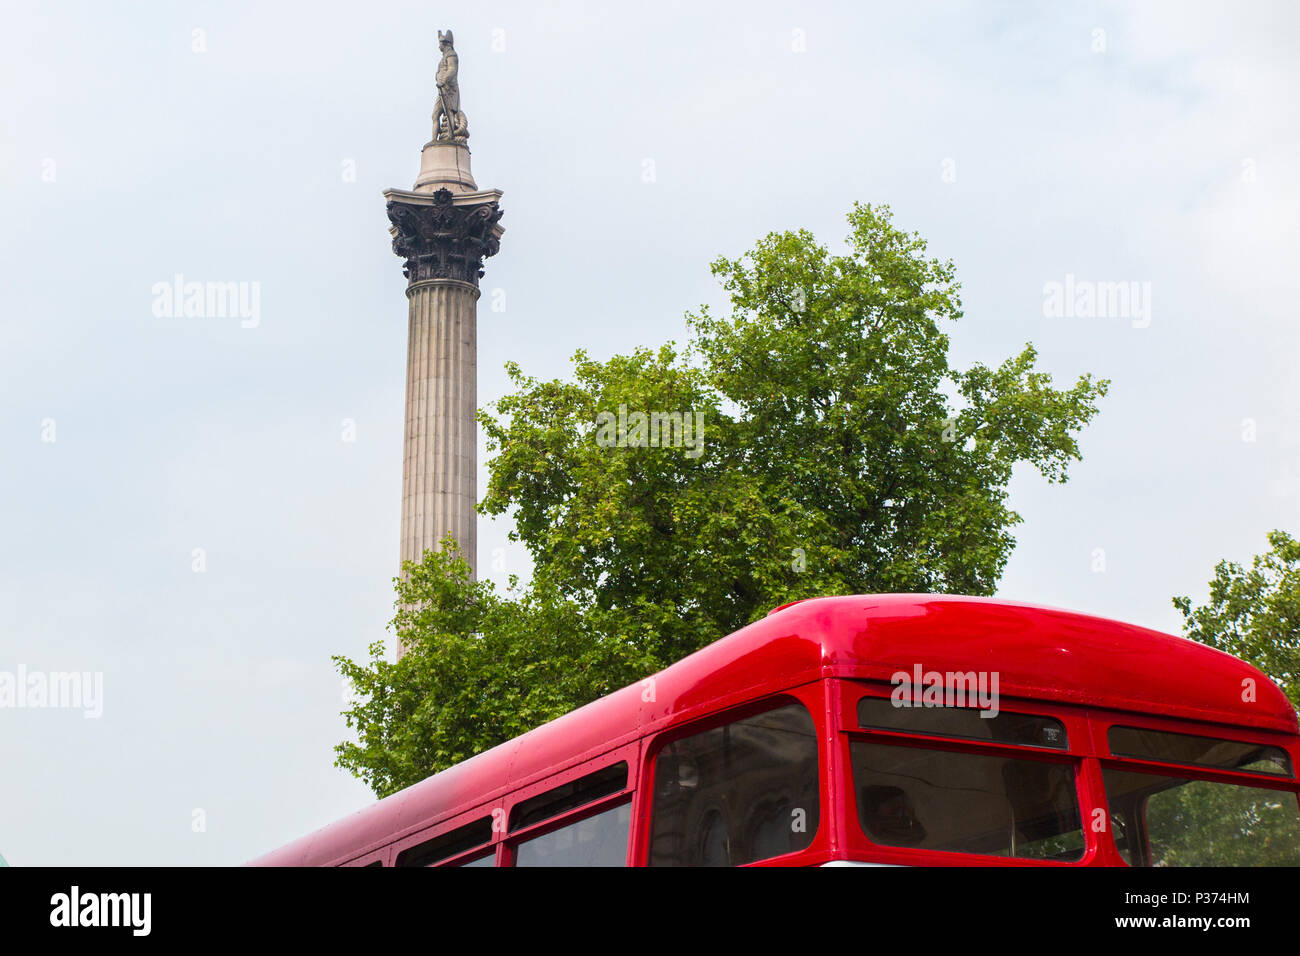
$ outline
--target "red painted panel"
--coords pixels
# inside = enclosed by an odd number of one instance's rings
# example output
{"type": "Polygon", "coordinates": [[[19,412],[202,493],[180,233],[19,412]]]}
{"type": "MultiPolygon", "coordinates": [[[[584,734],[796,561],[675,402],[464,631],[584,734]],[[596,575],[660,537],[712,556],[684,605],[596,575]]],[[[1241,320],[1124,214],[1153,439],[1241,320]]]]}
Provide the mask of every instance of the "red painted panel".
{"type": "Polygon", "coordinates": [[[258,865],[323,865],[343,863],[455,815],[468,812],[562,770],[653,734],[765,695],[833,676],[885,680],[899,670],[997,672],[1002,695],[1296,733],[1296,712],[1275,685],[1254,668],[1230,656],[1185,639],[1126,624],[1060,610],[993,599],[927,595],[870,595],[813,599],[789,604],[635,685],[625,688],[441,773],[254,861],[258,865]],[[1242,700],[1244,681],[1254,681],[1256,700],[1242,700]]]}

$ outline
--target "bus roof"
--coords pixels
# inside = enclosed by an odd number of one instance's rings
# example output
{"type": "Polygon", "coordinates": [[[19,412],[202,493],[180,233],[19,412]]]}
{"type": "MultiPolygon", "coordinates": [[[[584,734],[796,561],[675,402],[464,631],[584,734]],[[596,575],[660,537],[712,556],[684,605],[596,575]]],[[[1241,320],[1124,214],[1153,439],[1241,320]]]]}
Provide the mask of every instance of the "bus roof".
{"type": "Polygon", "coordinates": [[[253,862],[268,865],[316,865],[343,862],[399,838],[664,727],[780,690],[828,676],[888,681],[897,671],[997,672],[1001,697],[1034,699],[1297,733],[1297,713],[1279,689],[1260,671],[1234,657],[1187,639],[1088,615],[992,598],[928,595],[867,595],[809,599],[788,605],[668,667],[644,682],[624,688],[437,774],[253,862]],[[1246,681],[1253,682],[1255,700],[1243,702],[1246,681]]]}

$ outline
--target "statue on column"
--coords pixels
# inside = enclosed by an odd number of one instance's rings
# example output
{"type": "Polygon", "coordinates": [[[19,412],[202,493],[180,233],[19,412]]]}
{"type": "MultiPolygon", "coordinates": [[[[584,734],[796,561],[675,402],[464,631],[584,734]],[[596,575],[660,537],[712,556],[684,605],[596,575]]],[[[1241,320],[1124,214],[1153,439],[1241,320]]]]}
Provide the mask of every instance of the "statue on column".
{"type": "Polygon", "coordinates": [[[438,91],[438,101],[433,116],[435,142],[466,145],[468,137],[467,117],[460,109],[460,95],[458,83],[458,56],[454,48],[452,30],[438,31],[438,41],[442,56],[436,72],[436,83],[438,91]]]}

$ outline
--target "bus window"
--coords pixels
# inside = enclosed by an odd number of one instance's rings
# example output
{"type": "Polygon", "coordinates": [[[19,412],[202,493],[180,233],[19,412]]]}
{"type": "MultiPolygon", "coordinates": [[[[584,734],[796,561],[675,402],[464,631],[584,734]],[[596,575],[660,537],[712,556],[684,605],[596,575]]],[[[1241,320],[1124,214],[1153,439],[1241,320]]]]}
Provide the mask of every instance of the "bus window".
{"type": "Polygon", "coordinates": [[[622,761],[556,787],[541,794],[521,802],[511,810],[509,828],[511,833],[620,792],[627,787],[628,773],[628,762],[622,761]]]}
{"type": "Polygon", "coordinates": [[[1065,750],[1069,747],[1064,723],[1054,718],[1001,711],[990,716],[991,711],[949,706],[899,706],[891,698],[864,696],[858,703],[858,719],[862,727],[936,736],[973,739],[991,742],[1065,750]]]}
{"type": "Polygon", "coordinates": [[[491,817],[484,817],[463,826],[402,850],[397,857],[395,865],[399,867],[428,867],[490,842],[492,835],[491,817]]]}
{"type": "Polygon", "coordinates": [[[1293,775],[1289,756],[1280,748],[1246,742],[1115,725],[1107,733],[1112,754],[1161,762],[1187,764],[1288,777],[1293,775]]]}
{"type": "Polygon", "coordinates": [[[850,749],[860,825],[870,840],[880,845],[1034,859],[1074,861],[1082,857],[1085,845],[1075,784],[1075,769],[1069,764],[918,748],[904,745],[854,741],[850,749]]]}
{"type": "Polygon", "coordinates": [[[1102,773],[1118,851],[1130,866],[1300,866],[1300,805],[1294,792],[1105,768],[1102,773]]]}
{"type": "Polygon", "coordinates": [[[621,867],[626,865],[631,811],[631,803],[625,802],[619,805],[520,843],[516,848],[515,867],[621,867]]]}
{"type": "Polygon", "coordinates": [[[746,864],[808,848],[816,834],[819,818],[818,752],[814,722],[803,704],[794,703],[669,743],[659,751],[654,764],[654,791],[649,858],[650,866],[725,866],[746,864]]]}

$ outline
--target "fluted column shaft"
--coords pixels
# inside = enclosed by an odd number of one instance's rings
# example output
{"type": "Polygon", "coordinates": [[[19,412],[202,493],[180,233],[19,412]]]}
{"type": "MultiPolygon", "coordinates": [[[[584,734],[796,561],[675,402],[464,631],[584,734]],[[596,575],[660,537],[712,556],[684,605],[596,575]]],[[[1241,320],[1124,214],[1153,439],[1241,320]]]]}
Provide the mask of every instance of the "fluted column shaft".
{"type": "Polygon", "coordinates": [[[426,550],[437,550],[446,534],[451,533],[474,574],[476,567],[476,530],[477,430],[476,305],[480,292],[472,283],[451,279],[431,279],[412,283],[408,289],[409,317],[401,536],[401,560],[420,562],[426,550]]]}

